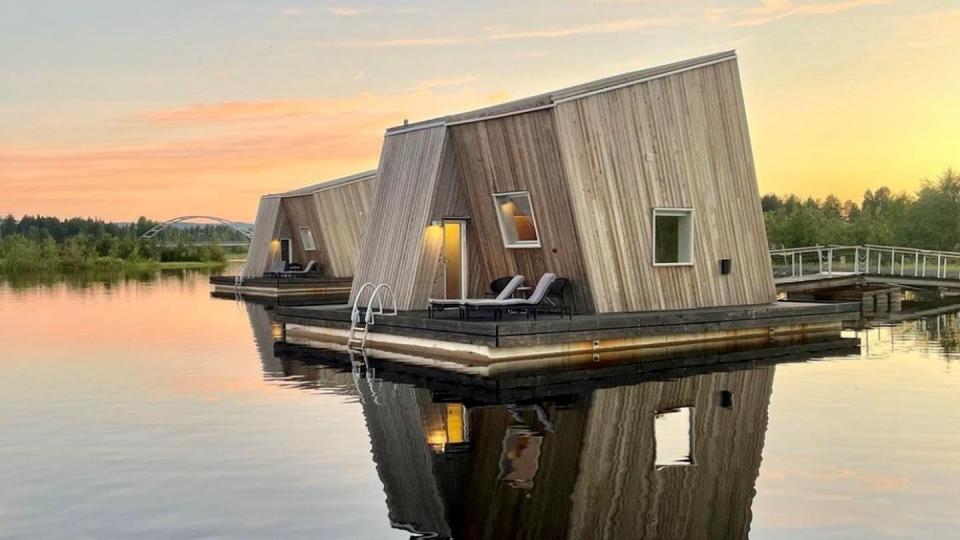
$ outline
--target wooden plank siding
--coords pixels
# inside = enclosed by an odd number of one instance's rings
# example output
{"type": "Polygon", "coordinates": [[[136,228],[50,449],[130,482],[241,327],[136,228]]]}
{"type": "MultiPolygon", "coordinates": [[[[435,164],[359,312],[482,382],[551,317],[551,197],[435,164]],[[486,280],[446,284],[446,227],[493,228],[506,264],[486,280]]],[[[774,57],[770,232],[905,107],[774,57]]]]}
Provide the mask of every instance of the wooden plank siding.
{"type": "Polygon", "coordinates": [[[367,217],[369,215],[376,184],[376,176],[368,179],[356,181],[342,186],[315,191],[312,195],[319,228],[314,234],[319,249],[322,244],[328,265],[323,274],[333,277],[353,277],[355,270],[355,264],[360,248],[367,217]]]}
{"type": "Polygon", "coordinates": [[[522,273],[527,279],[528,285],[533,286],[543,273],[551,272],[571,280],[571,297],[580,311],[593,312],[593,302],[585,282],[586,277],[577,235],[571,215],[572,210],[558,146],[552,113],[548,110],[449,127],[450,138],[455,148],[469,217],[467,239],[470,267],[469,297],[483,297],[493,279],[522,273]],[[514,191],[529,191],[542,247],[532,248],[506,248],[499,228],[498,216],[493,194],[514,191]]]}
{"type": "Polygon", "coordinates": [[[559,141],[588,282],[598,313],[766,303],[776,300],[757,184],[736,63],[732,60],[559,104],[553,110],[559,131],[559,141]],[[657,207],[694,208],[694,265],[656,268],[652,263],[653,209],[657,207]],[[732,274],[721,276],[719,259],[732,258],[732,274]]]}
{"type": "Polygon", "coordinates": [[[320,234],[322,226],[312,195],[308,194],[300,196],[283,198],[281,204],[281,213],[287,224],[289,236],[292,240],[292,261],[300,263],[305,267],[310,260],[315,260],[321,267],[321,276],[335,276],[330,273],[331,268],[328,248],[323,242],[323,238],[320,234]],[[304,248],[300,233],[299,227],[307,227],[311,230],[316,246],[315,250],[308,251],[304,248]]]}
{"type": "Polygon", "coordinates": [[[247,277],[261,276],[278,256],[278,249],[272,242],[278,233],[280,204],[279,199],[272,197],[263,197],[260,201],[255,222],[253,238],[249,247],[246,261],[241,275],[247,277]]]}
{"type": "Polygon", "coordinates": [[[399,309],[422,308],[433,285],[434,276],[429,270],[430,262],[438,259],[442,236],[438,227],[430,227],[432,213],[436,211],[434,201],[445,194],[438,192],[438,183],[446,137],[446,129],[441,126],[386,137],[382,150],[378,171],[379,179],[363,243],[357,261],[351,303],[363,282],[386,283],[393,288],[399,309]]]}

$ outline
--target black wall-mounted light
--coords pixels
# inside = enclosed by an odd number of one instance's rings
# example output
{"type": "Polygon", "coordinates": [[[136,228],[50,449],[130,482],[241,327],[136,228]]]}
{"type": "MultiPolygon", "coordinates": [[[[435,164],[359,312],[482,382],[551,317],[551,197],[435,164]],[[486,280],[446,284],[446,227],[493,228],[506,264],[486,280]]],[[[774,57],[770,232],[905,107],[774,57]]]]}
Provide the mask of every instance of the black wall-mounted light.
{"type": "Polygon", "coordinates": [[[720,271],[722,275],[727,275],[731,273],[732,269],[732,259],[728,258],[723,258],[725,259],[720,259],[720,271]]]}

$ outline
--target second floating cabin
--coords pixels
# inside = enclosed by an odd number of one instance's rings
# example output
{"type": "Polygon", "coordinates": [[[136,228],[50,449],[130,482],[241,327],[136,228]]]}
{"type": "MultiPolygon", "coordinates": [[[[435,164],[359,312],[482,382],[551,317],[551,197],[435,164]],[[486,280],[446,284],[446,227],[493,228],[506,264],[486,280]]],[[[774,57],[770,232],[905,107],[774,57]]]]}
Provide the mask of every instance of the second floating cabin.
{"type": "Polygon", "coordinates": [[[355,271],[355,265],[377,180],[377,171],[369,171],[281,193],[265,195],[261,198],[254,227],[254,234],[241,276],[220,276],[211,279],[215,292],[228,293],[240,292],[247,295],[274,297],[304,297],[313,302],[342,302],[346,300],[355,271]]]}

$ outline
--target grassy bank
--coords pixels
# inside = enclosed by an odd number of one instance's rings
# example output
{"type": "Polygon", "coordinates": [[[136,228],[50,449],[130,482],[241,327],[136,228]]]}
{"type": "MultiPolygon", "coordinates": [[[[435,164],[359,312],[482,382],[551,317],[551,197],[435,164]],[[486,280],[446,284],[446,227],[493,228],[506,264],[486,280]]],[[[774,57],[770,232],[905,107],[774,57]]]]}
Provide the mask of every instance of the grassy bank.
{"type": "Polygon", "coordinates": [[[225,266],[228,261],[226,252],[219,245],[190,245],[180,244],[172,246],[160,245],[139,239],[106,237],[99,239],[83,234],[74,235],[63,242],[56,242],[50,235],[35,239],[18,233],[0,238],[0,272],[30,272],[113,271],[140,268],[215,268],[225,266]]]}

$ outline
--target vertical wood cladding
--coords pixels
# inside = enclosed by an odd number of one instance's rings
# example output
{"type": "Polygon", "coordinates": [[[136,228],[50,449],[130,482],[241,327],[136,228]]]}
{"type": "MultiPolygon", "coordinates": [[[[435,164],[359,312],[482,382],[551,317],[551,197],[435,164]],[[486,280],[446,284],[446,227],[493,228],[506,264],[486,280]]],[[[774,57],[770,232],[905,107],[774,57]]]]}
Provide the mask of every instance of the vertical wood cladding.
{"type": "Polygon", "coordinates": [[[329,264],[324,273],[332,277],[350,277],[354,276],[356,259],[359,253],[363,234],[376,186],[376,176],[366,179],[336,187],[315,191],[312,195],[320,230],[313,232],[319,250],[322,245],[329,264]]]}
{"type": "Polygon", "coordinates": [[[276,258],[276,254],[272,242],[279,232],[279,225],[280,199],[273,197],[263,197],[260,201],[255,222],[253,238],[251,241],[243,271],[244,277],[256,277],[262,275],[276,258]]]}
{"type": "Polygon", "coordinates": [[[400,309],[422,309],[435,279],[435,274],[427,275],[430,267],[439,256],[441,236],[437,227],[429,227],[436,200],[447,195],[438,189],[445,139],[445,128],[441,126],[387,136],[383,145],[379,167],[376,194],[368,219],[366,232],[357,262],[353,290],[354,295],[364,282],[391,284],[396,295],[397,304],[400,309]]]}
{"type": "Polygon", "coordinates": [[[470,260],[470,297],[482,297],[492,279],[517,274],[525,275],[531,287],[546,271],[571,279],[571,297],[580,311],[593,312],[593,302],[585,283],[586,276],[575,226],[551,111],[538,111],[504,118],[454,126],[450,127],[450,137],[456,152],[466,206],[470,217],[467,241],[470,260]],[[493,193],[529,191],[542,247],[532,248],[505,248],[501,234],[493,193]]]}
{"type": "Polygon", "coordinates": [[[293,252],[293,261],[300,263],[305,267],[311,259],[321,266],[322,276],[332,276],[331,271],[330,259],[327,246],[323,242],[320,233],[322,226],[320,218],[317,213],[312,194],[307,194],[302,196],[284,197],[281,203],[282,210],[281,214],[286,219],[293,252]],[[305,250],[300,233],[300,227],[307,227],[311,230],[317,249],[309,251],[305,250]]]}
{"type": "Polygon", "coordinates": [[[760,201],[736,62],[729,61],[559,104],[554,110],[562,155],[588,281],[598,313],[764,303],[776,301],[760,201]],[[652,210],[656,207],[694,208],[694,262],[693,266],[653,267],[652,210]],[[720,275],[720,258],[733,258],[733,272],[728,275],[720,275]]]}

